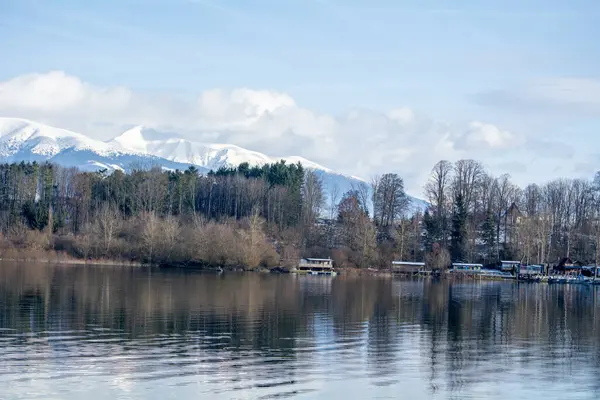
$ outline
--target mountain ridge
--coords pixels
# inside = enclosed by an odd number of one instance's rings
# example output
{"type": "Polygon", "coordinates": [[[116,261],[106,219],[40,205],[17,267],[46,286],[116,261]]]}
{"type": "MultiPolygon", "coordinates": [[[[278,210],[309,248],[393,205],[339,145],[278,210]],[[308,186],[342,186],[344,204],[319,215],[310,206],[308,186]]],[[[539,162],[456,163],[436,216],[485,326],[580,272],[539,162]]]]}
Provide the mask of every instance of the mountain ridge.
{"type": "MultiPolygon", "coordinates": [[[[186,169],[193,164],[201,174],[224,167],[234,167],[246,161],[252,166],[258,166],[283,160],[290,163],[300,162],[305,168],[315,171],[323,181],[323,186],[328,202],[333,188],[337,188],[340,196],[347,191],[355,187],[366,183],[363,179],[338,172],[299,156],[273,157],[232,144],[194,142],[176,134],[166,133],[142,126],[136,126],[107,141],[103,141],[91,138],[83,134],[24,119],[0,117],[0,162],[47,161],[70,167],[77,167],[83,170],[126,170],[136,163],[157,164],[166,169],[186,169]]],[[[428,205],[424,200],[409,196],[411,200],[411,212],[424,210],[428,205]]]]}

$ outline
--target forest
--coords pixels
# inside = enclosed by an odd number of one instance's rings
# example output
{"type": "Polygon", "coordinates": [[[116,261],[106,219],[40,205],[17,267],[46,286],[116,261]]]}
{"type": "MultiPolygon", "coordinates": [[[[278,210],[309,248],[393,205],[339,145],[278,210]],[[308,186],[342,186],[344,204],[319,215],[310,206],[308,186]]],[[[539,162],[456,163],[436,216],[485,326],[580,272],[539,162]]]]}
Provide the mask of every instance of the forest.
{"type": "Polygon", "coordinates": [[[591,180],[561,179],[520,188],[512,182],[509,175],[491,176],[481,163],[474,160],[460,160],[456,162],[441,161],[434,166],[423,190],[429,206],[425,212],[413,212],[400,174],[389,173],[374,177],[369,184],[360,184],[343,193],[336,187],[324,187],[318,175],[300,164],[277,163],[254,167],[245,163],[233,168],[224,168],[202,175],[193,166],[184,171],[169,171],[155,165],[131,165],[127,173],[119,170],[88,172],[47,163],[0,164],[0,258],[56,253],[83,260],[118,260],[172,266],[216,266],[250,269],[259,267],[292,266],[302,257],[332,257],[337,267],[388,268],[392,260],[425,261],[434,269],[445,269],[454,261],[479,262],[490,266],[504,259],[519,260],[525,263],[556,263],[565,256],[586,263],[598,263],[600,246],[600,174],[591,180]]]}

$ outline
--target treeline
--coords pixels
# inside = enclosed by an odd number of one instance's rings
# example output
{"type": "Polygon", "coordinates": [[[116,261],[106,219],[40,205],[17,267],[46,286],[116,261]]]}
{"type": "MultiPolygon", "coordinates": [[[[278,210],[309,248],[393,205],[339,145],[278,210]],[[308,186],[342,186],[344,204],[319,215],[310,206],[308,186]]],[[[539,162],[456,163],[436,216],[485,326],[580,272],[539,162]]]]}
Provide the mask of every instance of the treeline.
{"type": "Polygon", "coordinates": [[[118,258],[156,263],[192,263],[247,266],[270,265],[279,263],[275,240],[267,240],[266,232],[283,232],[298,225],[308,215],[317,215],[307,208],[302,196],[312,175],[306,173],[300,164],[278,163],[250,169],[246,163],[235,169],[222,169],[203,176],[193,166],[185,171],[166,171],[157,166],[133,166],[129,174],[118,171],[109,174],[105,171],[87,172],[46,163],[0,164],[0,227],[4,249],[43,250],[58,250],[80,258],[118,258]]]}
{"type": "Polygon", "coordinates": [[[507,174],[495,177],[486,172],[481,163],[473,160],[462,160],[455,163],[444,161],[435,164],[425,188],[425,194],[431,206],[423,217],[424,248],[436,265],[446,264],[448,260],[478,262],[493,264],[503,259],[516,260],[532,264],[557,264],[563,257],[584,263],[598,263],[600,246],[600,172],[593,180],[571,179],[557,179],[542,185],[534,184],[521,188],[514,184],[507,174]]]}
{"type": "Polygon", "coordinates": [[[523,189],[512,183],[508,175],[492,177],[478,161],[462,160],[455,163],[444,161],[435,164],[424,191],[430,206],[425,213],[412,213],[401,176],[392,173],[381,175],[342,194],[336,187],[324,187],[318,175],[299,164],[276,163],[254,168],[245,163],[233,168],[224,168],[202,175],[193,166],[184,171],[168,171],[156,166],[132,166],[129,172],[87,172],[51,164],[25,163],[0,165],[0,252],[60,251],[77,258],[130,260],[160,264],[256,267],[295,264],[300,256],[332,257],[338,266],[387,268],[393,259],[425,261],[434,268],[445,268],[454,260],[494,264],[503,259],[515,259],[530,263],[553,263],[565,256],[588,263],[597,261],[600,248],[600,176],[594,180],[556,180],[540,186],[533,184],[523,189]]]}
{"type": "MultiPolygon", "coordinates": [[[[0,248],[5,254],[16,250],[27,253],[57,251],[82,259],[111,259],[167,264],[253,267],[295,264],[301,256],[334,257],[338,265],[363,267],[387,264],[395,255],[397,248],[394,228],[408,205],[401,177],[390,173],[375,181],[373,190],[366,184],[357,186],[340,197],[334,193],[329,196],[331,217],[329,221],[322,219],[326,205],[325,189],[318,175],[299,164],[274,163],[252,168],[246,162],[234,168],[224,168],[202,175],[193,166],[184,171],[167,171],[157,166],[132,166],[129,172],[87,172],[46,163],[0,164],[0,248]],[[369,216],[372,202],[374,214],[369,216]]],[[[418,251],[418,244],[413,242],[413,252],[418,251]]],[[[402,242],[398,248],[409,247],[402,242]]]]}

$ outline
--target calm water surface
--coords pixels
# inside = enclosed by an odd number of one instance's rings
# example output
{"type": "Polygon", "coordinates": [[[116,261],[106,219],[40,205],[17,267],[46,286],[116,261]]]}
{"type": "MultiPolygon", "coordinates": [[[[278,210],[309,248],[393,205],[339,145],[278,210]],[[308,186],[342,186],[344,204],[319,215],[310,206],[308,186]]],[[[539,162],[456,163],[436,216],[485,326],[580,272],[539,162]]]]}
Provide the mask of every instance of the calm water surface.
{"type": "Polygon", "coordinates": [[[206,274],[109,267],[56,267],[21,264],[0,264],[0,399],[270,399],[287,398],[310,399],[570,399],[598,399],[600,395],[600,292],[597,288],[534,284],[495,283],[457,283],[377,279],[325,278],[246,274],[206,274]]]}

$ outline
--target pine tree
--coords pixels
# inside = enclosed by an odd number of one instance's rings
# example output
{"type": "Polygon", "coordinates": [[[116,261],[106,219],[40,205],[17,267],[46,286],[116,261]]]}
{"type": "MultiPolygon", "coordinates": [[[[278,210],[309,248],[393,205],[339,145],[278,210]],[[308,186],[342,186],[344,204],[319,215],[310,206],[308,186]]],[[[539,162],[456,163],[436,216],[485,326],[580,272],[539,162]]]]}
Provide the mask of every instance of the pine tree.
{"type": "Polygon", "coordinates": [[[436,218],[430,214],[429,210],[426,210],[423,216],[423,226],[425,231],[425,235],[423,237],[425,250],[429,252],[432,248],[433,244],[439,242],[441,239],[441,234],[440,227],[436,218]]]}
{"type": "Polygon", "coordinates": [[[482,229],[483,241],[485,243],[487,252],[486,256],[490,262],[493,260],[497,261],[496,240],[496,224],[493,211],[490,208],[487,213],[487,217],[483,223],[482,229]]]}
{"type": "Polygon", "coordinates": [[[451,255],[452,261],[456,262],[465,261],[464,258],[466,254],[467,230],[467,212],[463,197],[461,194],[457,194],[455,199],[452,220],[451,249],[451,255]]]}

